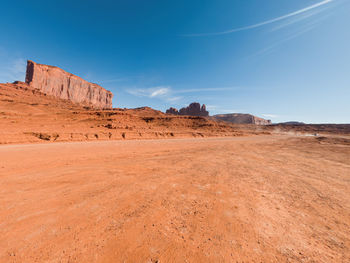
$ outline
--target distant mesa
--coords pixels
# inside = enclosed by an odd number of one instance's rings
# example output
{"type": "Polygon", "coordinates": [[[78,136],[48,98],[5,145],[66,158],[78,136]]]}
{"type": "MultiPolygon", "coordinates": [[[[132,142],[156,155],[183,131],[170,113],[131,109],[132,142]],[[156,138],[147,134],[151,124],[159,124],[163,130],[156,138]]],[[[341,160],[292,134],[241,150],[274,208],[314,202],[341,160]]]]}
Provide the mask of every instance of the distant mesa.
{"type": "MultiPolygon", "coordinates": [[[[230,113],[232,114],[223,114],[215,115],[211,117],[210,118],[216,121],[223,121],[232,123],[237,124],[245,124],[266,125],[270,125],[272,121],[261,118],[255,116],[250,114],[234,113],[230,113]]],[[[208,117],[209,113],[206,109],[206,107],[204,103],[201,107],[201,103],[193,102],[195,103],[191,103],[188,107],[181,108],[180,110],[176,110],[178,109],[172,107],[166,110],[167,115],[168,114],[178,115],[201,116],[208,117]]]]}
{"type": "Polygon", "coordinates": [[[233,113],[231,114],[224,114],[214,115],[213,118],[215,119],[224,121],[236,124],[248,124],[265,125],[269,125],[271,124],[271,120],[268,120],[254,116],[255,115],[238,113],[233,113]]]}
{"type": "Polygon", "coordinates": [[[188,107],[180,108],[182,109],[178,110],[177,109],[172,107],[167,110],[166,113],[169,114],[180,115],[199,116],[205,116],[203,117],[209,116],[209,112],[206,109],[206,107],[204,103],[201,107],[200,103],[194,102],[195,103],[191,103],[188,107]]]}
{"type": "Polygon", "coordinates": [[[286,125],[305,125],[305,123],[303,122],[293,121],[290,121],[286,122],[279,123],[277,124],[286,125]]]}
{"type": "Polygon", "coordinates": [[[39,90],[43,93],[62,99],[65,99],[78,104],[86,105],[101,109],[105,108],[109,109],[112,108],[112,103],[113,93],[94,83],[91,83],[77,76],[67,72],[58,67],[40,64],[27,60],[26,83],[33,88],[39,90]]]}

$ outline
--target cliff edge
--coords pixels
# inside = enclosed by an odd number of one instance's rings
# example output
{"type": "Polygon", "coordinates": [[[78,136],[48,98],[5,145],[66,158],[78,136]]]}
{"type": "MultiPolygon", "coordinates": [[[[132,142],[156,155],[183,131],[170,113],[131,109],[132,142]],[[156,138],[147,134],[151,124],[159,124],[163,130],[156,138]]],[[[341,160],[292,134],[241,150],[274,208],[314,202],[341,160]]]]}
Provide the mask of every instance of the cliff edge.
{"type": "Polygon", "coordinates": [[[230,114],[222,114],[214,115],[213,118],[217,120],[220,120],[236,124],[247,124],[266,125],[270,125],[272,121],[261,118],[255,116],[250,114],[234,113],[230,114]]]}
{"type": "Polygon", "coordinates": [[[101,109],[105,108],[109,109],[112,108],[112,103],[113,93],[94,83],[91,83],[77,76],[67,72],[58,67],[40,64],[39,64],[29,60],[27,62],[26,78],[25,82],[30,86],[44,93],[61,99],[65,99],[75,103],[92,106],[92,107],[101,109]]]}

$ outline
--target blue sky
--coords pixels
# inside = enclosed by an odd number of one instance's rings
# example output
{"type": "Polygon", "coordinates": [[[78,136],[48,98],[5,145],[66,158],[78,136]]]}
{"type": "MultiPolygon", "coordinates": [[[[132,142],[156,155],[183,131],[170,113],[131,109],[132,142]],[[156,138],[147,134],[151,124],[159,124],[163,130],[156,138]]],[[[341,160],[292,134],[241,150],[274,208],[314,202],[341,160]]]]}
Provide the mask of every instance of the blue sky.
{"type": "Polygon", "coordinates": [[[0,35],[0,82],[10,82],[16,80],[24,80],[25,60],[30,59],[43,64],[55,65],[111,90],[114,94],[114,107],[132,107],[148,106],[164,111],[171,106],[179,108],[195,101],[206,104],[211,114],[236,112],[249,113],[270,119],[274,122],[296,120],[311,123],[350,123],[350,0],[187,0],[167,1],[163,0],[95,1],[88,0],[80,1],[27,1],[5,0],[0,3],[1,10],[0,35]]]}

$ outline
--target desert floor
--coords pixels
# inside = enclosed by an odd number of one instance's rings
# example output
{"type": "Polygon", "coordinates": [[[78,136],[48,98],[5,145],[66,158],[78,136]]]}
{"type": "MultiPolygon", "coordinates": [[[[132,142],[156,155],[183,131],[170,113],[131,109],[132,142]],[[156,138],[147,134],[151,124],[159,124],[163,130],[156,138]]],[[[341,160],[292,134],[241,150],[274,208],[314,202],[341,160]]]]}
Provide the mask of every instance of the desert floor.
{"type": "Polygon", "coordinates": [[[335,262],[350,262],[350,141],[339,138],[318,138],[302,136],[262,136],[227,138],[87,142],[10,145],[0,145],[0,262],[335,262]]]}

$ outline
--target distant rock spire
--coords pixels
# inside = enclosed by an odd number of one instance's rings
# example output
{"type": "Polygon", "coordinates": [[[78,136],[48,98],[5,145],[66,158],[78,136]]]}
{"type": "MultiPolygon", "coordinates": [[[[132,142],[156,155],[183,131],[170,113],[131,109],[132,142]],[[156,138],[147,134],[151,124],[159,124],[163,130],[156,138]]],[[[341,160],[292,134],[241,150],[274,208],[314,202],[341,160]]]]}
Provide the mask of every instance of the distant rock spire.
{"type": "Polygon", "coordinates": [[[209,112],[206,109],[206,107],[204,103],[201,107],[200,103],[195,102],[193,103],[192,103],[187,107],[182,108],[178,111],[177,109],[172,107],[167,110],[166,113],[169,114],[180,115],[199,116],[209,116],[209,112]]]}

